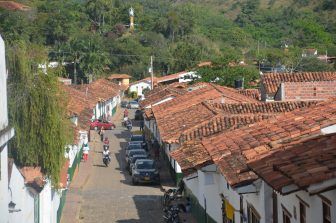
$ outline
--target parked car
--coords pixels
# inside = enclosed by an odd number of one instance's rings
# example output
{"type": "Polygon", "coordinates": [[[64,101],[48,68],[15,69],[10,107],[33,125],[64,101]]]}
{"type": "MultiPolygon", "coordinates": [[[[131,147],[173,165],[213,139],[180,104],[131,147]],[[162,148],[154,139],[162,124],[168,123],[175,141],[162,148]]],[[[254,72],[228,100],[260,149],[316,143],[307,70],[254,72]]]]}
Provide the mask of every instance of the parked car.
{"type": "Polygon", "coordinates": [[[129,160],[129,162],[126,167],[126,169],[130,172],[128,173],[132,174],[132,167],[133,167],[135,162],[137,161],[135,160],[141,159],[145,159],[149,158],[147,154],[146,155],[142,154],[135,154],[137,155],[133,155],[129,160]]]}
{"type": "Polygon", "coordinates": [[[128,101],[121,101],[120,105],[121,105],[122,108],[126,108],[128,104],[128,101]]]}
{"type": "Polygon", "coordinates": [[[160,180],[159,171],[154,160],[150,159],[137,159],[135,163],[132,168],[132,184],[135,185],[138,183],[142,182],[147,183],[160,183],[160,180]]]}
{"type": "Polygon", "coordinates": [[[132,144],[128,145],[125,149],[125,154],[129,153],[128,152],[128,151],[133,150],[139,149],[143,149],[141,144],[132,144]]]}
{"type": "Polygon", "coordinates": [[[146,151],[142,149],[132,149],[134,150],[129,150],[126,154],[125,161],[126,159],[126,163],[129,163],[129,159],[133,158],[132,157],[132,156],[137,155],[148,155],[146,151]]]}
{"type": "Polygon", "coordinates": [[[143,116],[143,111],[141,110],[136,110],[135,113],[135,120],[143,120],[144,119],[143,116]]]}
{"type": "Polygon", "coordinates": [[[139,107],[139,103],[136,101],[130,101],[127,106],[128,108],[133,109],[138,109],[139,107]]]}
{"type": "Polygon", "coordinates": [[[142,145],[144,149],[148,150],[147,142],[146,141],[144,136],[142,135],[132,135],[130,139],[132,143],[133,141],[136,142],[142,142],[142,145]]]}
{"type": "Polygon", "coordinates": [[[129,143],[128,141],[128,146],[131,145],[135,145],[136,144],[137,145],[141,145],[142,148],[146,150],[148,150],[147,143],[146,143],[142,141],[130,141],[129,143]]]}
{"type": "Polygon", "coordinates": [[[145,137],[142,135],[132,135],[130,139],[130,141],[140,141],[145,142],[145,137]]]}
{"type": "Polygon", "coordinates": [[[104,129],[112,130],[112,129],[116,128],[115,124],[112,123],[105,120],[98,119],[94,120],[94,121],[90,123],[90,129],[99,130],[103,127],[104,127],[104,129]]]}

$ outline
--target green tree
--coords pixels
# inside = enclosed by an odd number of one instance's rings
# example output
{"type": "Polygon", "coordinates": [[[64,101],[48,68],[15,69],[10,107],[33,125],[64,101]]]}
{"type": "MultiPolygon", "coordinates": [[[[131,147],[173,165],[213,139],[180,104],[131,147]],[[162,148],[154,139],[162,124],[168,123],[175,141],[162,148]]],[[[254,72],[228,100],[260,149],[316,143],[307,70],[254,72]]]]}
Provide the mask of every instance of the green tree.
{"type": "Polygon", "coordinates": [[[11,151],[16,163],[20,166],[41,166],[43,172],[51,179],[53,184],[57,187],[59,180],[59,174],[64,162],[64,153],[65,145],[70,142],[71,136],[69,133],[70,123],[66,116],[66,111],[64,101],[64,96],[60,90],[57,79],[50,71],[47,75],[39,73],[32,69],[36,61],[36,57],[32,57],[27,53],[28,49],[24,44],[20,44],[8,49],[8,68],[11,75],[9,77],[9,118],[11,123],[15,129],[16,133],[14,138],[11,142],[11,151]]]}

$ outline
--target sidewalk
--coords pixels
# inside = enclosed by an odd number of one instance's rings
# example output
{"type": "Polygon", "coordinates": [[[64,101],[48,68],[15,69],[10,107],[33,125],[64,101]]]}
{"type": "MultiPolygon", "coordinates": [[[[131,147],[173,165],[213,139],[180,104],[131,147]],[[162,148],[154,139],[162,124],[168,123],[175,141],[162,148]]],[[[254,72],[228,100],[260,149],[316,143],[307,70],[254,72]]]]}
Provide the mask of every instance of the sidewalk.
{"type": "MultiPolygon", "coordinates": [[[[87,162],[81,162],[79,168],[75,170],[75,175],[71,183],[67,192],[65,204],[63,210],[61,219],[61,223],[77,223],[80,221],[79,216],[82,200],[82,192],[83,188],[89,179],[92,172],[93,162],[94,155],[93,154],[95,149],[100,143],[100,136],[94,131],[90,131],[90,140],[89,144],[90,148],[89,158],[87,162]]],[[[116,123],[121,121],[122,114],[121,109],[122,108],[118,107],[117,112],[111,120],[116,123]]]]}

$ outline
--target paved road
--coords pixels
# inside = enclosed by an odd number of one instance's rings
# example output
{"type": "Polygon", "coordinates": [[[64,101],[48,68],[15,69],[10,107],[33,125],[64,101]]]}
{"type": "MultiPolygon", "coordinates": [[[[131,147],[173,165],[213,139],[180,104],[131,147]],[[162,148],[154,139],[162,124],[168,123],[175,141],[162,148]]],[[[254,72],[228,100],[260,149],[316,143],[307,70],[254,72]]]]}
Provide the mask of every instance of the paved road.
{"type": "Polygon", "coordinates": [[[96,143],[98,146],[91,151],[90,155],[94,155],[93,167],[90,176],[83,189],[82,194],[82,203],[79,216],[81,223],[92,223],[103,222],[107,223],[114,222],[123,223],[130,222],[157,223],[162,222],[161,198],[162,194],[158,186],[148,185],[141,185],[133,186],[131,183],[131,178],[125,169],[125,164],[123,147],[125,144],[129,134],[118,122],[116,129],[107,133],[110,141],[110,148],[112,161],[108,168],[103,166],[101,153],[102,147],[101,143],[96,143]]]}

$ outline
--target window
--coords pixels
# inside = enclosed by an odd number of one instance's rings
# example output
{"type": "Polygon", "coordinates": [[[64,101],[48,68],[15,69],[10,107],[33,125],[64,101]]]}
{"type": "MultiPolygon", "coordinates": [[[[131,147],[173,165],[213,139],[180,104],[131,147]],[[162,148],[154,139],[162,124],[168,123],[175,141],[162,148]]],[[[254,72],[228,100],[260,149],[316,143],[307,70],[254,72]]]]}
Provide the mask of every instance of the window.
{"type": "Polygon", "coordinates": [[[299,212],[300,218],[300,223],[306,223],[306,206],[302,203],[300,201],[300,214],[299,212]]]}
{"type": "Polygon", "coordinates": [[[260,223],[260,216],[253,206],[252,205],[248,205],[247,209],[248,215],[248,223],[260,223]]]}
{"type": "Polygon", "coordinates": [[[332,205],[328,202],[323,200],[322,202],[323,208],[323,223],[331,223],[331,211],[329,210],[331,210],[330,206],[332,205]]]}
{"type": "Polygon", "coordinates": [[[290,221],[291,217],[291,214],[285,209],[283,205],[282,204],[283,210],[283,215],[282,213],[283,217],[283,223],[291,223],[291,219],[290,221]]]}

